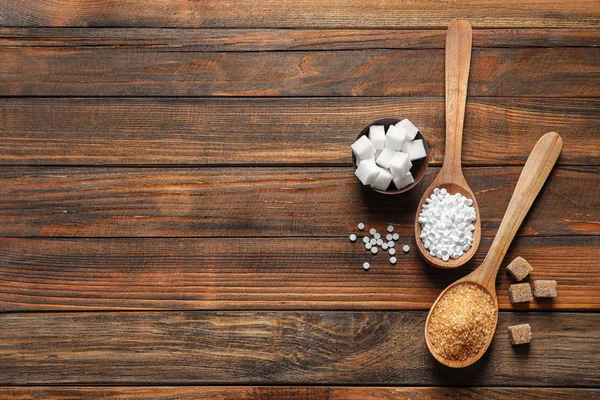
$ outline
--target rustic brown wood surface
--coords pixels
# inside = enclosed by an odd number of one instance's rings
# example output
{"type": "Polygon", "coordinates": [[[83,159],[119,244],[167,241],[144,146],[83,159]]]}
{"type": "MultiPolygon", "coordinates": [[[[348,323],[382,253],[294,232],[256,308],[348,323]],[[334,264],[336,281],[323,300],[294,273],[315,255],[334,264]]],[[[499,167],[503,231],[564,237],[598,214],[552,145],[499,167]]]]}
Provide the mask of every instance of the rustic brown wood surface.
{"type": "MultiPolygon", "coordinates": [[[[159,49],[79,48],[40,48],[0,47],[0,95],[23,96],[444,96],[444,49],[437,49],[259,52],[164,52],[159,49]]],[[[480,48],[473,51],[468,95],[495,97],[599,97],[600,47],[526,48],[480,48]]]]}
{"type": "Polygon", "coordinates": [[[41,398],[57,400],[71,400],[75,398],[132,399],[144,400],[148,399],[165,400],[210,399],[229,400],[252,399],[275,399],[290,400],[294,399],[317,400],[323,399],[340,400],[388,400],[393,399],[408,400],[417,399],[428,400],[453,398],[460,399],[474,399],[485,398],[495,400],[533,399],[542,400],[554,399],[577,400],[600,397],[600,389],[574,388],[523,388],[503,387],[483,388],[461,387],[346,387],[300,386],[211,386],[191,387],[187,386],[155,387],[45,387],[36,386],[28,388],[18,387],[8,387],[0,388],[0,400],[32,400],[41,398]]]}
{"type": "Polygon", "coordinates": [[[142,384],[165,385],[202,383],[241,384],[426,385],[433,380],[441,385],[502,385],[508,382],[515,386],[599,386],[600,378],[596,367],[600,361],[600,352],[594,352],[600,345],[597,329],[600,319],[600,313],[529,313],[501,312],[493,345],[479,364],[460,370],[452,370],[440,365],[427,353],[423,336],[425,312],[166,312],[46,313],[2,314],[0,337],[0,375],[6,385],[39,384],[142,384]],[[507,326],[525,322],[530,323],[536,339],[528,346],[514,349],[507,338],[507,326]]]}
{"type": "MultiPolygon", "coordinates": [[[[416,251],[400,257],[395,267],[386,262],[377,263],[367,276],[358,266],[368,258],[361,246],[352,244],[344,238],[287,238],[271,239],[267,247],[263,238],[207,239],[180,238],[66,239],[0,239],[0,308],[11,311],[144,309],[235,310],[241,308],[259,310],[283,309],[290,310],[316,309],[321,310],[427,310],[442,289],[480,264],[489,248],[492,238],[484,238],[479,251],[471,262],[455,271],[444,271],[424,267],[416,251]]],[[[599,242],[597,237],[569,237],[522,237],[515,239],[503,265],[520,255],[528,260],[536,269],[531,275],[537,279],[555,279],[560,282],[559,297],[551,301],[540,300],[526,304],[511,305],[508,298],[508,286],[514,281],[502,270],[498,278],[498,299],[501,310],[600,310],[600,269],[588,267],[597,260],[599,242]]]]}
{"type": "MultiPolygon", "coordinates": [[[[421,128],[432,151],[430,165],[441,165],[444,153],[444,99],[428,97],[368,98],[254,98],[250,99],[180,98],[155,99],[141,98],[124,99],[112,98],[0,98],[0,115],[5,116],[0,128],[1,165],[297,165],[302,164],[351,166],[348,143],[369,121],[393,115],[408,118],[421,128]]],[[[552,130],[559,131],[565,144],[558,165],[600,165],[600,136],[597,131],[600,124],[600,99],[571,99],[475,98],[469,97],[467,101],[462,156],[463,165],[523,165],[529,153],[541,135],[552,130]]]]}
{"type": "Polygon", "coordinates": [[[92,0],[0,0],[0,399],[130,398],[135,399],[480,399],[600,399],[600,134],[600,6],[596,0],[447,1],[269,0],[151,0],[98,1],[92,0]],[[427,352],[423,334],[426,312],[442,289],[480,264],[496,233],[528,154],[542,134],[556,130],[565,142],[559,160],[508,251],[502,266],[521,255],[535,267],[530,279],[557,279],[559,298],[512,306],[506,293],[513,280],[501,269],[498,278],[499,327],[489,352],[474,366],[458,372],[440,366],[427,352]],[[414,210],[422,193],[439,171],[445,156],[444,48],[447,25],[454,17],[467,17],[473,27],[473,50],[462,145],[463,172],[480,205],[482,242],[472,261],[454,271],[429,268],[418,255],[413,235],[414,210]],[[418,126],[432,148],[430,170],[416,190],[401,196],[381,196],[362,188],[353,175],[349,146],[365,124],[383,117],[407,117],[418,126]],[[391,222],[412,250],[392,266],[382,254],[374,258],[347,238],[361,221],[382,230],[391,222]],[[507,325],[530,322],[534,337],[529,347],[510,347],[507,325]],[[368,273],[360,267],[368,259],[373,265],[368,273]]]}

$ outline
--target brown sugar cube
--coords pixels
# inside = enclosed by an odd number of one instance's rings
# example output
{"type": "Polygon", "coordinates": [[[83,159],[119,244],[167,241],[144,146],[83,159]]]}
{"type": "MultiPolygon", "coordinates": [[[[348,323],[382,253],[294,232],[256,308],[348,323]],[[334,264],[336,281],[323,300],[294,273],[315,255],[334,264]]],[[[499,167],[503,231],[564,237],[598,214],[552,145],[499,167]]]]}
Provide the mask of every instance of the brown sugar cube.
{"type": "Polygon", "coordinates": [[[512,345],[518,345],[530,343],[532,337],[531,328],[529,324],[522,324],[518,325],[510,326],[508,328],[510,341],[512,345]]]}
{"type": "Polygon", "coordinates": [[[520,284],[514,284],[509,286],[509,296],[511,303],[519,303],[531,301],[533,300],[533,296],[531,287],[529,283],[522,283],[520,284]]]}
{"type": "Polygon", "coordinates": [[[523,280],[533,269],[533,268],[525,259],[521,257],[516,257],[505,269],[512,275],[515,280],[519,282],[523,280]]]}
{"type": "Polygon", "coordinates": [[[557,281],[553,280],[535,280],[533,283],[533,293],[535,297],[542,298],[550,298],[557,297],[557,281]]]}

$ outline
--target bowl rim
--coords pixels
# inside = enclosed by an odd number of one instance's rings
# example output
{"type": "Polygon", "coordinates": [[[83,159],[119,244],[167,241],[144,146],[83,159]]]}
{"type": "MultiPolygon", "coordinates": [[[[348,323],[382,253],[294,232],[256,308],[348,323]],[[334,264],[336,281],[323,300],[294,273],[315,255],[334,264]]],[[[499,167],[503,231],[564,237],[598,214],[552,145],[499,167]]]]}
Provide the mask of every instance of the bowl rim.
{"type": "MultiPolygon", "coordinates": [[[[428,144],[423,134],[419,130],[416,135],[415,139],[422,139],[426,153],[425,161],[422,167],[422,173],[416,177],[413,183],[401,189],[391,190],[381,190],[374,188],[369,185],[363,185],[378,193],[392,195],[404,193],[418,185],[425,175],[428,169],[431,149],[428,144]]],[[[376,125],[382,125],[386,127],[386,131],[389,126],[404,120],[399,118],[382,118],[371,122],[363,128],[357,136],[356,141],[362,136],[367,136],[369,132],[370,127],[376,125]]],[[[356,157],[353,151],[351,151],[352,155],[352,161],[354,172],[357,168],[356,161],[356,157]]]]}

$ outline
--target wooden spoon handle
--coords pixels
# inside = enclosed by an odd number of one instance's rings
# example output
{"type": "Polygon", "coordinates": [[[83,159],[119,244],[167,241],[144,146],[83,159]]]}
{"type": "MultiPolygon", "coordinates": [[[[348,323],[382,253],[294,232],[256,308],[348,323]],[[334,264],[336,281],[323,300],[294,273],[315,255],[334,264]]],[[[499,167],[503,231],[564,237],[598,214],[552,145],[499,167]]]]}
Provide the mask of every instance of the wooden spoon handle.
{"type": "Polygon", "coordinates": [[[494,285],[498,269],[517,231],[546,180],[559,156],[562,146],[562,139],[556,132],[549,132],[542,136],[537,143],[529,156],[520,176],[507,209],[492,245],[482,265],[483,266],[479,280],[485,286],[494,285]]]}
{"type": "Polygon", "coordinates": [[[462,176],[461,165],[461,154],[463,129],[471,55],[472,43],[472,31],[470,23],[464,19],[454,19],[450,24],[447,32],[445,54],[445,85],[446,107],[446,140],[443,170],[451,176],[462,176]]]}

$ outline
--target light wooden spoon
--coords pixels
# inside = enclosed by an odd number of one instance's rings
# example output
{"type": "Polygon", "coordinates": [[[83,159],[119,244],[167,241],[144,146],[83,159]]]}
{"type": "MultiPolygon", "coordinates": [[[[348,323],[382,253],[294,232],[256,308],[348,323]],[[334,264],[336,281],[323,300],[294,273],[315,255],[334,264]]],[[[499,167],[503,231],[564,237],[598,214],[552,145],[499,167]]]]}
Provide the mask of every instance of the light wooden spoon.
{"type": "Polygon", "coordinates": [[[462,266],[472,258],[479,246],[481,235],[481,218],[477,202],[463,175],[461,167],[461,153],[463,128],[472,43],[472,32],[470,23],[464,19],[454,19],[449,26],[446,38],[445,61],[446,129],[446,138],[444,162],[439,174],[423,194],[418,206],[415,221],[415,237],[418,250],[426,262],[438,268],[452,269],[462,266]],[[431,256],[420,237],[421,227],[418,218],[424,204],[435,188],[445,188],[450,194],[459,193],[473,200],[473,206],[476,211],[477,218],[474,223],[473,242],[469,250],[456,260],[451,258],[447,261],[431,256]]]}
{"type": "MultiPolygon", "coordinates": [[[[425,335],[427,346],[432,355],[441,363],[447,366],[455,368],[462,368],[472,364],[481,358],[488,348],[493,338],[497,323],[498,313],[497,297],[495,287],[496,276],[504,256],[523,220],[546,180],[559,156],[562,146],[562,139],[556,132],[550,132],[540,138],[530,155],[519,178],[511,199],[495,238],[486,257],[480,266],[474,271],[450,285],[438,296],[430,311],[425,324],[425,335]],[[451,288],[464,283],[476,284],[493,298],[496,309],[496,318],[493,329],[489,336],[487,342],[477,354],[463,361],[447,360],[435,353],[429,338],[428,327],[431,315],[438,302],[445,294],[451,288]]],[[[461,307],[461,304],[456,304],[456,307],[461,307]]]]}

